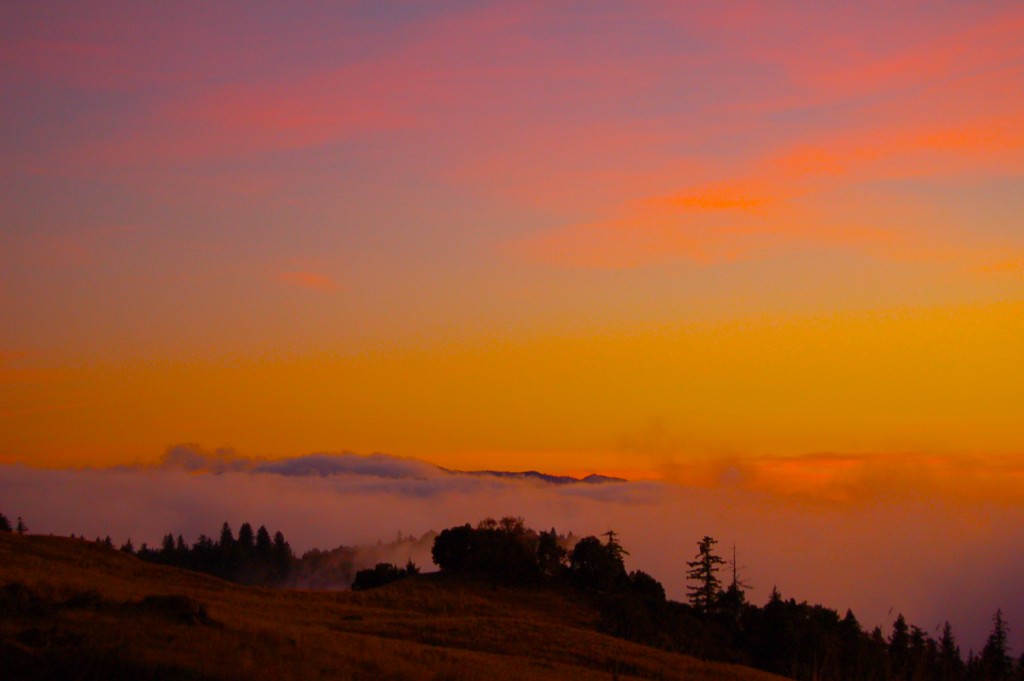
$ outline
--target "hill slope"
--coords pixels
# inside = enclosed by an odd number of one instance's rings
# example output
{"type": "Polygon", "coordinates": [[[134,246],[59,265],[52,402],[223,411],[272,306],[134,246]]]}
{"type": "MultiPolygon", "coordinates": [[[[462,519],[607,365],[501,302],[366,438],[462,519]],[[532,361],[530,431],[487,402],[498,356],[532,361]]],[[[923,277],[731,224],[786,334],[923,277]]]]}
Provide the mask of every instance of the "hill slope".
{"type": "Polygon", "coordinates": [[[701,661],[612,638],[594,630],[597,613],[584,601],[549,590],[521,590],[452,582],[441,575],[424,575],[368,592],[273,590],[239,586],[200,574],[151,564],[102,546],[80,540],[0,533],[0,663],[7,679],[191,679],[525,679],[727,679],[739,681],[766,681],[777,678],[748,668],[701,661]]]}

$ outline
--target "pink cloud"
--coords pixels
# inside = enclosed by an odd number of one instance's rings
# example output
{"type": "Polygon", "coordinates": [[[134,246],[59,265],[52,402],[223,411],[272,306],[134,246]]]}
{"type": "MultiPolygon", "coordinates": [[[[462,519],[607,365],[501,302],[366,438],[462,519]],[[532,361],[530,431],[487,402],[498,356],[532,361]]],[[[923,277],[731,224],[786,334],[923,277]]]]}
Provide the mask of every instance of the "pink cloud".
{"type": "Polygon", "coordinates": [[[291,286],[314,291],[319,291],[324,292],[338,290],[339,286],[335,280],[325,275],[313,272],[303,271],[288,271],[277,273],[274,278],[278,281],[291,286]]]}
{"type": "Polygon", "coordinates": [[[979,20],[972,16],[950,17],[940,29],[915,25],[917,19],[912,16],[899,18],[887,28],[864,22],[852,27],[852,34],[837,40],[833,33],[824,34],[813,57],[801,50],[789,50],[776,54],[792,76],[819,99],[847,99],[912,88],[926,87],[970,75],[982,70],[1014,63],[1024,54],[1024,46],[1018,38],[1024,28],[1024,13],[1018,5],[979,20]]]}
{"type": "Polygon", "coordinates": [[[851,248],[894,259],[977,257],[996,249],[996,244],[976,243],[967,250],[950,235],[928,230],[928,222],[937,219],[928,209],[908,199],[884,212],[867,203],[838,215],[817,197],[867,180],[959,176],[972,173],[1003,174],[1024,171],[1024,134],[1011,116],[986,113],[947,123],[887,125],[813,136],[781,149],[748,158],[743,170],[719,182],[692,186],[671,194],[635,199],[611,208],[608,216],[589,222],[564,224],[511,242],[510,251],[520,257],[564,266],[619,269],[672,260],[709,264],[754,258],[796,247],[851,248]]]}

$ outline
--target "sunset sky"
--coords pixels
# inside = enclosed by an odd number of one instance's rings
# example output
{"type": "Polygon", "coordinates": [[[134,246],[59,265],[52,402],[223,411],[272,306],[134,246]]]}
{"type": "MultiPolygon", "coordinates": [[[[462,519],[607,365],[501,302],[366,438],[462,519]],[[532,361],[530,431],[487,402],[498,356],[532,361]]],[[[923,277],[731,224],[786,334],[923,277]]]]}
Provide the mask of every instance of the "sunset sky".
{"type": "Polygon", "coordinates": [[[270,460],[315,452],[384,452],[450,467],[608,474],[844,500],[926,484],[928,494],[1024,502],[1024,5],[1011,2],[850,3],[388,2],[346,3],[11,3],[0,8],[0,463],[52,468],[151,463],[182,441],[270,460]]]}

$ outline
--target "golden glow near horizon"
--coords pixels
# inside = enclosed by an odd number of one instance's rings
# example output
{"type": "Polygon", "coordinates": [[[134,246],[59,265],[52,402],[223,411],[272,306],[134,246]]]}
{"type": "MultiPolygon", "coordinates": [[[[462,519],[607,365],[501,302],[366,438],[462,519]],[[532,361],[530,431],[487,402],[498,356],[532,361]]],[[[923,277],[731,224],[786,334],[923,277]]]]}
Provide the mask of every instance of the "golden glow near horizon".
{"type": "Polygon", "coordinates": [[[755,489],[842,499],[921,480],[954,497],[957,478],[1016,502],[1024,455],[1024,134],[1024,10],[1016,3],[887,8],[885,16],[857,7],[637,8],[628,12],[542,4],[461,7],[326,8],[292,13],[190,9],[171,20],[158,9],[98,7],[51,16],[28,5],[6,8],[0,30],[0,102],[4,111],[0,202],[0,462],[59,467],[153,461],[172,443],[191,441],[263,457],[346,450],[418,457],[449,467],[608,473],[712,485],[737,480],[755,489]]]}

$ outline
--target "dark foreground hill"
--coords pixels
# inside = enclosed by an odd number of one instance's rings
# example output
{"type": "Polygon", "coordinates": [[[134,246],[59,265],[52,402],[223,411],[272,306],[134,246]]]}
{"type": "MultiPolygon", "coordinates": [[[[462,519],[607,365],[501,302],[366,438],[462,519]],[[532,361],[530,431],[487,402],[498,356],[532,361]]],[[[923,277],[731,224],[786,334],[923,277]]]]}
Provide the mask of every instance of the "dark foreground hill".
{"type": "Polygon", "coordinates": [[[744,667],[696,660],[618,639],[596,631],[598,612],[582,598],[551,590],[525,590],[456,581],[441,575],[420,575],[369,592],[277,590],[241,586],[200,574],[148,563],[98,544],[73,539],[0,533],[0,675],[5,679],[153,679],[202,681],[209,679],[421,679],[452,680],[553,679],[714,679],[765,681],[779,678],[744,667]]]}

